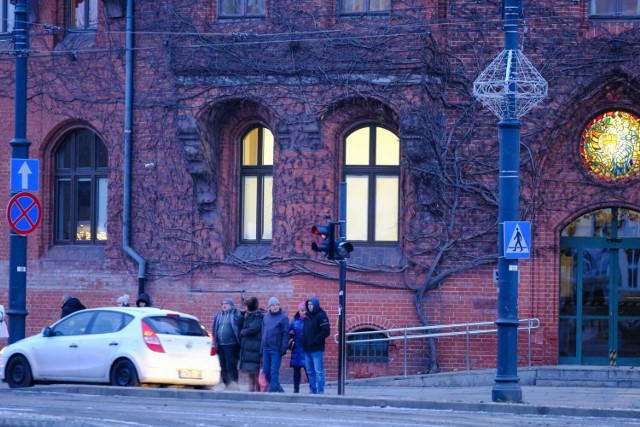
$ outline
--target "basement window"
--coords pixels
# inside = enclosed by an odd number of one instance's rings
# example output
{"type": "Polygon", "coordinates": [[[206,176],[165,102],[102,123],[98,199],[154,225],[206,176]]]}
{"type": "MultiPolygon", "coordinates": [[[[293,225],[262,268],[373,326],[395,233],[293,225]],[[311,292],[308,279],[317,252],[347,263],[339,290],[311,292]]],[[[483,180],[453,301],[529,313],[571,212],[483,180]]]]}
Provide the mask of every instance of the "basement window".
{"type": "Polygon", "coordinates": [[[385,334],[379,331],[372,329],[361,329],[354,335],[348,335],[347,340],[347,360],[351,362],[360,363],[386,363],[389,359],[389,342],[386,338],[385,334]]]}

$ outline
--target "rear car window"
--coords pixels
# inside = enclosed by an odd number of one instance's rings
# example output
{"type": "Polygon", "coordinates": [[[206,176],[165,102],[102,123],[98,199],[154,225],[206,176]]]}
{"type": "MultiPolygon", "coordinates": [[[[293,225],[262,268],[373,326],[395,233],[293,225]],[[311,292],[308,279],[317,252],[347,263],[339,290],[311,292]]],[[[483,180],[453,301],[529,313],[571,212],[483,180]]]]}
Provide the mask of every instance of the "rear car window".
{"type": "Polygon", "coordinates": [[[148,326],[152,328],[155,333],[160,334],[176,335],[197,336],[207,336],[206,330],[202,326],[196,319],[176,316],[151,316],[144,318],[144,321],[148,326]]]}

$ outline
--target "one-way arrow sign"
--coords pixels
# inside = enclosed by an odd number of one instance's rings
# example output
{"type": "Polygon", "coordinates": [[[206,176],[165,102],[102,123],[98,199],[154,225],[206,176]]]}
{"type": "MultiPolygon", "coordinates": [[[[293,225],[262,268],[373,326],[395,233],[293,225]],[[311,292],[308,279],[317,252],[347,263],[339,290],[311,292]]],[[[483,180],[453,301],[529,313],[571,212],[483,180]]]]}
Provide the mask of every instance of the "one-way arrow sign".
{"type": "Polygon", "coordinates": [[[39,192],[39,161],[35,159],[17,159],[11,158],[11,191],[39,192]]]}

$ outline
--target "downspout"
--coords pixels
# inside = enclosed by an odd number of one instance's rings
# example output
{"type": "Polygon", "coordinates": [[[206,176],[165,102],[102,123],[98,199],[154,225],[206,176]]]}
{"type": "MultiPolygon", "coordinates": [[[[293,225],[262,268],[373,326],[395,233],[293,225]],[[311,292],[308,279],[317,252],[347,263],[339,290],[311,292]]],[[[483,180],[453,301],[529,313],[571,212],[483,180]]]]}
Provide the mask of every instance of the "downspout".
{"type": "Polygon", "coordinates": [[[134,0],[127,0],[126,23],[126,30],[125,95],[124,138],[124,185],[123,192],[124,196],[123,207],[123,248],[127,253],[131,257],[138,263],[138,294],[145,292],[146,272],[146,260],[141,256],[130,246],[131,234],[131,156],[132,122],[133,108],[132,106],[133,96],[133,20],[134,0]]]}

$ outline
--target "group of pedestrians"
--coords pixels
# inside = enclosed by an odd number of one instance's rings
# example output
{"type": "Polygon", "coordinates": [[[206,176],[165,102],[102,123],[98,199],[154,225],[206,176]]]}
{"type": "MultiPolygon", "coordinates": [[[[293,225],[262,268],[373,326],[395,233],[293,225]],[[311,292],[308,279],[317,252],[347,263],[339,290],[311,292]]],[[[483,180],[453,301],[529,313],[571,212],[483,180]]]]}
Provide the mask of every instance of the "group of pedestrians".
{"type": "MultiPolygon", "coordinates": [[[[62,299],[61,318],[63,318],[77,311],[86,309],[86,307],[81,303],[79,299],[69,294],[64,294],[62,299]]],[[[150,295],[144,292],[139,295],[135,305],[138,307],[151,307],[151,300],[150,295]]],[[[117,298],[116,303],[118,307],[130,307],[129,302],[130,298],[128,294],[125,294],[117,298]]]]}
{"type": "Polygon", "coordinates": [[[242,310],[237,310],[231,297],[223,299],[220,312],[216,314],[213,323],[214,342],[221,366],[221,376],[227,390],[235,391],[239,390],[238,378],[240,370],[248,375],[248,391],[260,391],[263,385],[260,380],[262,374],[270,392],[284,392],[280,382],[280,371],[282,359],[286,354],[287,350],[291,350],[290,365],[293,369],[294,393],[299,393],[303,370],[305,371],[309,384],[310,394],[323,394],[325,383],[324,358],[325,340],[330,334],[330,326],[328,318],[317,298],[312,298],[298,305],[298,310],[291,321],[281,307],[278,297],[271,297],[268,301],[268,310],[260,309],[257,297],[249,297],[244,301],[242,310]]]}

